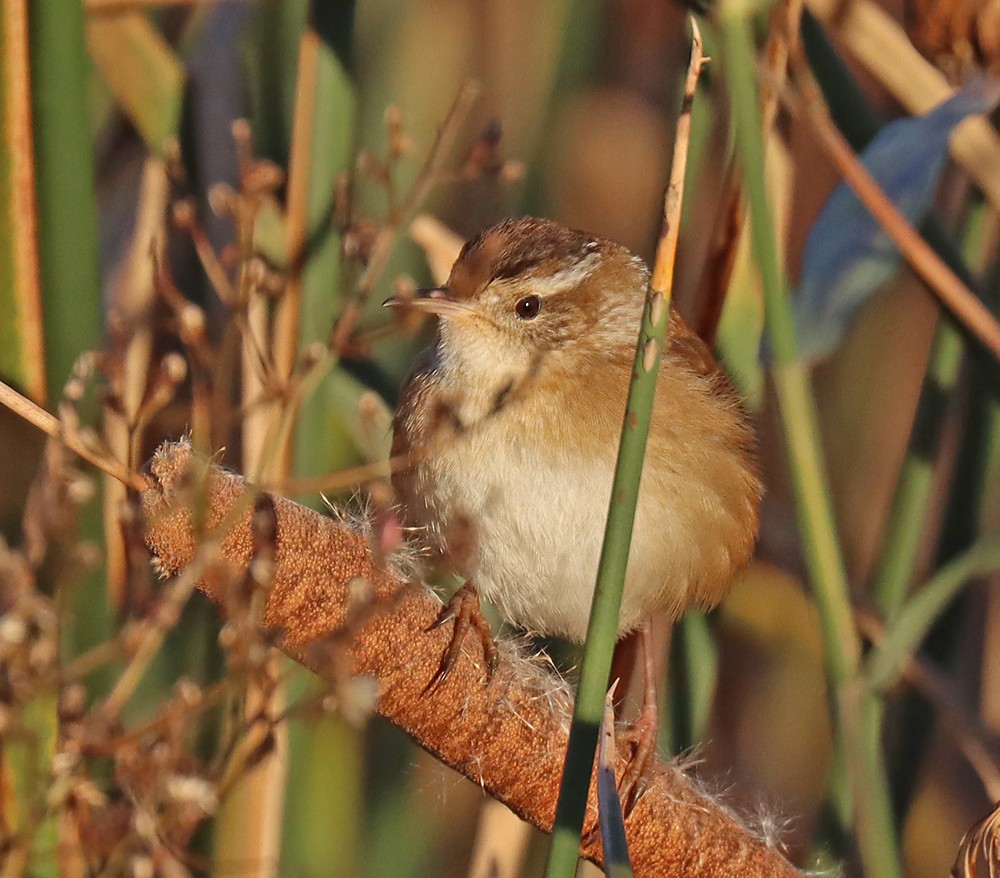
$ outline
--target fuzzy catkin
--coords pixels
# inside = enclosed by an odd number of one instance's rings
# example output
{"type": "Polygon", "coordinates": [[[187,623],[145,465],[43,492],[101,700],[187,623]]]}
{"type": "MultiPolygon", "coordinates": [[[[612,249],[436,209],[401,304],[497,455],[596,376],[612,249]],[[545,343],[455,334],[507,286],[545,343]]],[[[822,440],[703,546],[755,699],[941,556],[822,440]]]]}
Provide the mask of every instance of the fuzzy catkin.
{"type": "MultiPolygon", "coordinates": [[[[567,739],[571,700],[565,687],[539,663],[510,648],[502,648],[500,665],[487,683],[481,655],[472,637],[445,684],[428,690],[451,636],[451,626],[432,628],[442,604],[427,587],[409,584],[392,570],[376,566],[365,538],[356,528],[279,497],[274,497],[274,567],[260,624],[274,633],[281,650],[322,676],[337,677],[345,661],[351,674],[372,676],[378,684],[377,712],[409,733],[422,746],[542,830],[551,831],[567,739]]],[[[626,820],[626,829],[635,876],[793,876],[801,874],[675,765],[658,762],[651,783],[626,820]]],[[[148,522],[147,541],[163,574],[175,574],[193,559],[198,546],[191,509],[194,502],[204,503],[205,532],[210,533],[223,522],[230,528],[219,543],[222,558],[242,571],[254,556],[251,490],[244,479],[214,466],[192,468],[193,454],[188,444],[162,445],[148,467],[153,485],[141,498],[148,522]],[[198,486],[192,472],[202,472],[205,481],[198,486]]],[[[593,791],[581,855],[601,864],[593,791]]],[[[212,599],[225,604],[220,585],[227,577],[207,577],[199,586],[212,599]]],[[[617,754],[617,773],[623,774],[629,757],[624,746],[617,754]]]]}

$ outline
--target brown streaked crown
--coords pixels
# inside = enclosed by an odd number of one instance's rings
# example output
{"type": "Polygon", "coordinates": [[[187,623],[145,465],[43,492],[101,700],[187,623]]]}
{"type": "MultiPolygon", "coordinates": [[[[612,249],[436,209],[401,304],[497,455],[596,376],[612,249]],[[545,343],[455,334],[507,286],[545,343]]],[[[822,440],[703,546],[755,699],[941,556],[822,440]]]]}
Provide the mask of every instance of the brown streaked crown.
{"type": "Polygon", "coordinates": [[[527,216],[502,221],[486,230],[465,244],[453,268],[447,285],[451,298],[458,300],[468,300],[492,281],[528,277],[540,268],[551,273],[574,264],[599,247],[599,243],[591,234],[566,228],[550,220],[527,216]]]}

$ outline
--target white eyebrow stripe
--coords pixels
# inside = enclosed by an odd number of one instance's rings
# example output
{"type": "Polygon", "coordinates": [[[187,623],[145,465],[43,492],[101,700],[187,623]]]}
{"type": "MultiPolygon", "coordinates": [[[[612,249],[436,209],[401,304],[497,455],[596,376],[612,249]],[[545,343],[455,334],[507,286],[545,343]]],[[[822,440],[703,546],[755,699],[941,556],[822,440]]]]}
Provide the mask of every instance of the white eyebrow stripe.
{"type": "Polygon", "coordinates": [[[531,284],[540,296],[552,295],[579,284],[599,267],[601,260],[601,254],[596,252],[588,255],[571,266],[560,271],[548,277],[531,277],[531,284]]]}

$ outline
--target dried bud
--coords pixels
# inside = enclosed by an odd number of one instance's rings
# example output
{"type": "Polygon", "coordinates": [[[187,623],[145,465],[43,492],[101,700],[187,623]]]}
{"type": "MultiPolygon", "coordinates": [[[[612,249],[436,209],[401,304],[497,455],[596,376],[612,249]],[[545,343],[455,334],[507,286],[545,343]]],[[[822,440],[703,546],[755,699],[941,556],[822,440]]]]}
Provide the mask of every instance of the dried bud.
{"type": "Polygon", "coordinates": [[[373,596],[372,586],[369,580],[363,577],[354,577],[347,583],[347,601],[351,604],[367,604],[372,600],[373,596]]]}
{"type": "Polygon", "coordinates": [[[502,163],[499,173],[499,178],[502,183],[506,184],[510,184],[523,181],[526,171],[524,163],[517,160],[508,160],[502,163]]]}
{"type": "Polygon", "coordinates": [[[337,687],[337,691],[326,696],[321,703],[325,711],[338,713],[354,727],[360,727],[372,716],[378,703],[379,693],[378,681],[367,674],[346,679],[337,687]]]}
{"type": "Polygon", "coordinates": [[[385,119],[389,151],[389,156],[394,159],[404,156],[412,150],[413,143],[411,138],[405,133],[404,129],[402,113],[397,105],[391,105],[386,110],[385,119]]]}
{"type": "Polygon", "coordinates": [[[502,166],[502,161],[499,155],[499,147],[502,137],[502,130],[499,122],[494,120],[485,128],[470,149],[461,165],[459,172],[460,176],[467,180],[476,179],[485,173],[496,174],[502,166]]]}
{"type": "Polygon", "coordinates": [[[364,219],[353,222],[344,234],[342,247],[345,256],[355,259],[362,265],[368,265],[374,245],[381,228],[374,222],[364,219]]]}
{"type": "Polygon", "coordinates": [[[62,724],[81,721],[85,715],[86,709],[87,695],[85,687],[78,683],[65,685],[59,695],[58,712],[62,724]]]}
{"type": "MultiPolygon", "coordinates": [[[[95,486],[93,480],[78,473],[74,478],[70,479],[66,485],[67,499],[75,505],[81,506],[93,498],[95,491],[95,486]]],[[[85,441],[89,444],[96,444],[96,437],[89,431],[81,431],[81,438],[87,433],[91,433],[85,441]]]]}
{"type": "Polygon", "coordinates": [[[174,691],[177,698],[187,707],[197,707],[203,702],[203,693],[200,687],[194,681],[187,677],[182,677],[175,682],[174,691]]]}
{"type": "Polygon", "coordinates": [[[246,164],[241,174],[241,181],[244,191],[248,194],[257,196],[272,193],[284,184],[285,176],[283,170],[276,164],[268,160],[254,159],[246,164]]]}
{"type": "Polygon", "coordinates": [[[286,287],[286,277],[281,273],[273,270],[264,259],[259,256],[252,256],[246,261],[245,266],[248,281],[253,288],[273,298],[279,297],[284,291],[286,287]]]}
{"type": "Polygon", "coordinates": [[[172,219],[175,226],[181,230],[189,230],[194,224],[197,213],[194,202],[191,198],[187,198],[175,202],[172,207],[172,219]]]}
{"type": "Polygon", "coordinates": [[[77,543],[73,548],[72,556],[75,560],[75,565],[82,570],[90,570],[95,568],[101,563],[102,557],[101,547],[94,541],[88,540],[77,543]]]}
{"type": "Polygon", "coordinates": [[[312,342],[306,348],[302,356],[302,362],[303,368],[307,371],[312,369],[326,358],[328,354],[328,350],[326,346],[319,342],[312,342]]]}
{"type": "Polygon", "coordinates": [[[388,170],[382,162],[375,154],[368,150],[360,150],[357,155],[355,162],[356,171],[360,176],[367,177],[378,182],[384,182],[388,177],[388,170]]]}
{"type": "Polygon", "coordinates": [[[26,621],[22,617],[11,614],[4,614],[0,619],[0,649],[19,646],[27,640],[28,632],[26,621]]]}
{"type": "Polygon", "coordinates": [[[252,144],[252,128],[249,121],[245,118],[239,118],[234,120],[231,126],[231,134],[238,149],[244,149],[249,150],[252,144]]]}
{"type": "Polygon", "coordinates": [[[179,329],[182,339],[186,342],[201,342],[204,338],[206,322],[203,310],[195,304],[187,303],[183,307],[179,315],[179,329]]]}
{"type": "Polygon", "coordinates": [[[215,215],[222,217],[237,218],[239,214],[240,195],[229,186],[225,184],[217,183],[208,189],[208,205],[215,215]]]}
{"type": "Polygon", "coordinates": [[[159,371],[165,380],[174,385],[178,385],[184,381],[187,375],[187,363],[183,356],[176,352],[172,352],[167,354],[161,359],[159,371]]]}
{"type": "Polygon", "coordinates": [[[214,787],[202,777],[190,775],[174,775],[167,779],[166,790],[168,795],[180,804],[193,805],[206,815],[213,813],[218,805],[218,799],[214,787]]]}

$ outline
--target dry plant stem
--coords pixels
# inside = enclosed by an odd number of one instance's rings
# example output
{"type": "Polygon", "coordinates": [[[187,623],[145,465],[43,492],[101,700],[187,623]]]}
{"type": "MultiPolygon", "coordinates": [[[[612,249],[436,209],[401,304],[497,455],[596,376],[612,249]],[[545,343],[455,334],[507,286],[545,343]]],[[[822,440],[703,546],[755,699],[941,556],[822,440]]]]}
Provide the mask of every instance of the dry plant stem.
{"type": "Polygon", "coordinates": [[[326,492],[337,492],[351,489],[373,480],[386,478],[391,473],[402,470],[412,463],[413,455],[396,455],[387,461],[377,461],[311,477],[288,478],[277,484],[268,484],[264,488],[291,496],[298,496],[326,492]]]}
{"type": "Polygon", "coordinates": [[[103,703],[102,710],[111,718],[117,718],[125,704],[135,690],[153,657],[157,654],[168,631],[176,624],[183,607],[194,590],[207,562],[215,552],[215,547],[207,541],[200,549],[199,555],[180,577],[174,580],[156,612],[151,618],[143,622],[144,631],[135,651],[123,672],[119,675],[114,687],[103,703]]]}
{"type": "Polygon", "coordinates": [[[691,18],[693,31],[692,54],[676,129],[674,155],[664,201],[662,229],[657,247],[650,285],[653,292],[668,297],[672,290],[677,247],[680,230],[680,220],[691,127],[691,110],[702,67],[711,59],[702,57],[702,39],[695,19],[691,18]]]}
{"type": "MultiPolygon", "coordinates": [[[[446,685],[427,691],[451,634],[447,629],[430,630],[442,606],[430,589],[411,585],[392,572],[376,567],[365,538],[351,527],[276,496],[274,502],[277,524],[275,570],[261,621],[288,655],[325,677],[337,678],[344,670],[373,677],[380,687],[379,713],[408,732],[419,744],[541,829],[551,831],[567,736],[569,695],[540,665],[504,650],[499,667],[488,683],[477,652],[462,653],[446,685]]],[[[676,765],[656,763],[649,787],[625,822],[636,876],[793,876],[801,874],[745,828],[725,807],[702,792],[676,765]]],[[[151,523],[146,537],[165,572],[178,573],[199,553],[191,510],[184,505],[193,457],[189,445],[163,445],[149,467],[155,484],[141,498],[151,523]]],[[[222,557],[242,571],[250,561],[253,544],[247,482],[214,466],[208,468],[206,523],[211,530],[237,507],[233,529],[216,536],[222,557]]],[[[218,589],[221,576],[199,584],[212,599],[224,600],[218,589]]],[[[616,772],[624,772],[630,754],[620,748],[616,758],[616,772]]],[[[601,862],[596,840],[581,853],[595,862],[601,862]]],[[[597,812],[592,798],[586,828],[593,828],[597,812]]]]}
{"type": "Polygon", "coordinates": [[[57,418],[22,395],[5,383],[0,380],[0,403],[48,435],[60,440],[72,451],[105,473],[137,491],[143,491],[149,487],[147,480],[141,475],[130,470],[119,461],[100,451],[90,448],[76,432],[66,429],[57,418]]]}
{"type": "Polygon", "coordinates": [[[782,91],[782,98],[791,111],[804,112],[826,153],[858,198],[872,214],[899,249],[904,257],[954,317],[996,357],[1000,359],[1000,325],[986,307],[947,266],[880,188],[828,116],[820,91],[806,72],[804,62],[799,67],[797,77],[803,100],[794,100],[786,91],[782,91]]]}
{"type": "MultiPolygon", "coordinates": [[[[105,408],[104,431],[109,451],[132,468],[137,464],[142,435],[141,415],[146,395],[153,344],[150,317],[155,295],[151,251],[161,237],[169,193],[169,181],[164,161],[148,156],[143,168],[135,230],[124,260],[122,279],[115,287],[113,307],[127,335],[119,380],[115,389],[120,399],[122,411],[105,408]]],[[[107,480],[103,497],[108,594],[111,605],[119,609],[124,599],[128,564],[124,533],[120,525],[122,512],[126,499],[126,489],[120,482],[107,480]]]]}
{"type": "MultiPolygon", "coordinates": [[[[297,85],[288,180],[286,235],[286,245],[292,268],[275,315],[274,342],[274,356],[279,382],[284,383],[288,381],[294,369],[298,346],[305,253],[308,235],[308,209],[313,133],[313,112],[316,95],[316,69],[320,37],[313,28],[307,27],[300,40],[297,85]]],[[[291,462],[289,457],[283,469],[288,472],[291,462]]],[[[291,455],[290,443],[282,454],[291,455]]]]}
{"type": "Polygon", "coordinates": [[[378,232],[366,267],[358,281],[352,300],[348,302],[331,334],[330,347],[335,353],[343,350],[360,316],[363,305],[371,293],[386,266],[398,232],[407,228],[428,195],[439,179],[463,122],[479,94],[479,85],[468,81],[461,88],[439,129],[426,160],[403,202],[395,213],[378,232]]]}

